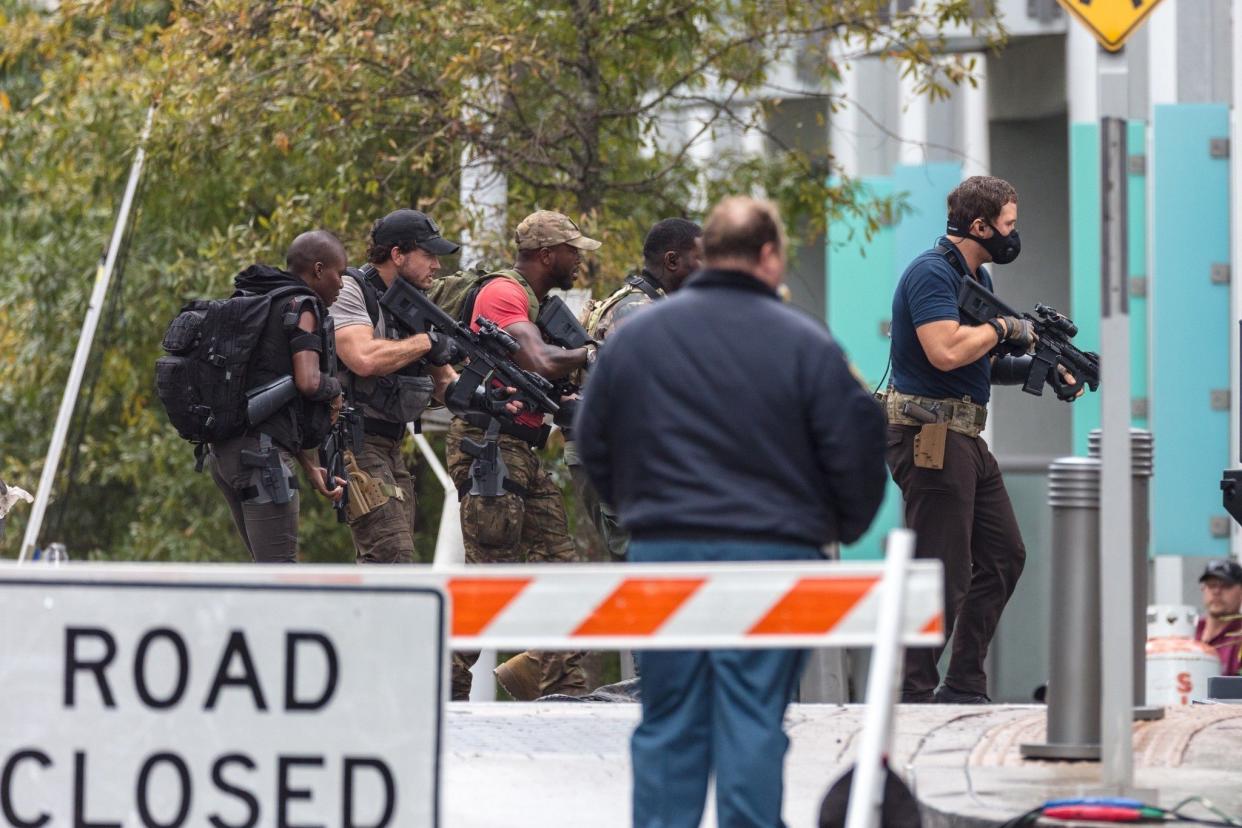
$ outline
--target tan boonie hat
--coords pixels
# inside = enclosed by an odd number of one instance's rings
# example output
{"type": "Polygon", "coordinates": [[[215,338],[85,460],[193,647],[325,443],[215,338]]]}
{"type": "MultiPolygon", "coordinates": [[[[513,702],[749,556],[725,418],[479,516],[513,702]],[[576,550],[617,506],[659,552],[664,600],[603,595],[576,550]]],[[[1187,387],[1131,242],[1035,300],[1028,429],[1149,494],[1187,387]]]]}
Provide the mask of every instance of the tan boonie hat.
{"type": "Polygon", "coordinates": [[[596,250],[601,246],[601,242],[585,236],[577,225],[566,215],[553,211],[541,210],[529,215],[518,224],[515,233],[515,239],[519,250],[532,250],[566,244],[582,250],[596,250]]]}

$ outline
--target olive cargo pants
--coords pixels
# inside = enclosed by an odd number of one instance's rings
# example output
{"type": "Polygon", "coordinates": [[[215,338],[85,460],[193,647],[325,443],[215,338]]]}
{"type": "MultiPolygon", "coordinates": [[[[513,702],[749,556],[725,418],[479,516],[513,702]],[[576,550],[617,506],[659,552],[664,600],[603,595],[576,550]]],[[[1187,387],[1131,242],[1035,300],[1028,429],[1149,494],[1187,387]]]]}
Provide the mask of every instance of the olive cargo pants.
{"type": "MultiPolygon", "coordinates": [[[[523,441],[508,435],[499,435],[499,448],[510,479],[525,489],[524,497],[509,491],[497,497],[482,497],[466,494],[461,501],[461,517],[467,562],[472,564],[491,563],[568,562],[576,560],[576,551],[569,533],[561,492],[541,464],[533,449],[523,441]]],[[[585,652],[531,652],[539,665],[541,695],[557,693],[581,695],[587,692],[581,660],[585,652]]],[[[446,442],[448,472],[460,491],[468,485],[472,458],[460,451],[462,437],[482,442],[484,432],[454,418],[446,442]]],[[[478,653],[453,653],[452,696],[454,700],[468,700],[471,684],[470,669],[478,658],[478,653]]]]}
{"type": "Polygon", "coordinates": [[[415,558],[414,534],[416,521],[414,484],[401,450],[403,440],[366,433],[362,449],[354,458],[363,477],[351,472],[350,495],[355,501],[351,506],[351,516],[348,522],[354,541],[357,563],[413,563],[415,558]],[[370,510],[364,514],[352,516],[353,508],[360,507],[364,501],[370,510]]]}

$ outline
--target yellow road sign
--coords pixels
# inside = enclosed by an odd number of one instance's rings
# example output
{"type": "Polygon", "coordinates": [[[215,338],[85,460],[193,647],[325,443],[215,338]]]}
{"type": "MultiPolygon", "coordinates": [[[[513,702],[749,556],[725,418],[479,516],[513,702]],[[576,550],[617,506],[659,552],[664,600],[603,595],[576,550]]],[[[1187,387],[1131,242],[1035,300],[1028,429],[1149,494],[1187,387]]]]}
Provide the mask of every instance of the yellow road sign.
{"type": "Polygon", "coordinates": [[[1090,30],[1104,48],[1110,51],[1119,51],[1128,38],[1141,24],[1161,0],[1057,0],[1061,5],[1090,30]]]}

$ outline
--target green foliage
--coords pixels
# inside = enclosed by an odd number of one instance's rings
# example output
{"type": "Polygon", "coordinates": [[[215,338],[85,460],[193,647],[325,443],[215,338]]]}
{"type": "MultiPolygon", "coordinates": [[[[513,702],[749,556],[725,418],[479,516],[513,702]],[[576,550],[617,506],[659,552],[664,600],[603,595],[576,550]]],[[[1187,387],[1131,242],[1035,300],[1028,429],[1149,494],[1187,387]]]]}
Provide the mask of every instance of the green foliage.
{"type": "MultiPolygon", "coordinates": [[[[721,191],[765,191],[780,202],[791,224],[816,233],[831,216],[852,212],[878,224],[895,205],[869,202],[849,181],[831,184],[832,158],[780,145],[764,126],[780,95],[769,89],[784,55],[797,52],[799,71],[825,83],[839,73],[844,37],[853,51],[889,52],[933,97],[968,78],[969,66],[937,54],[937,30],[972,19],[974,0],[929,0],[895,16],[881,0],[811,3],[792,0],[447,0],[434,4],[384,0],[171,0],[65,0],[50,9],[14,0],[0,0],[0,244],[8,264],[0,290],[0,477],[34,490],[99,260],[107,245],[146,108],[159,101],[134,228],[94,348],[44,538],[66,540],[75,556],[170,560],[236,560],[242,557],[223,503],[207,475],[193,475],[190,449],[169,426],[153,395],[152,368],[164,326],[187,298],[228,294],[233,274],[252,261],[280,262],[285,245],[300,231],[320,226],[336,232],[359,260],[371,220],[401,205],[431,210],[450,236],[469,229],[495,261],[511,256],[504,239],[487,236],[475,205],[460,203],[459,176],[463,159],[486,158],[509,177],[507,228],[535,207],[575,214],[605,244],[591,275],[599,290],[609,289],[635,262],[646,227],[666,215],[697,215],[721,191]],[[772,152],[762,159],[738,152],[695,153],[696,139],[750,133],[763,134],[772,152]]],[[[336,524],[328,504],[304,487],[302,539],[306,559],[352,561],[348,531],[336,524]]],[[[419,516],[428,528],[438,523],[438,494],[430,492],[419,516]]],[[[10,538],[21,536],[25,507],[9,521],[10,538]]],[[[997,34],[994,19],[973,23],[984,37],[997,34]]],[[[824,94],[825,113],[839,102],[824,94]]]]}

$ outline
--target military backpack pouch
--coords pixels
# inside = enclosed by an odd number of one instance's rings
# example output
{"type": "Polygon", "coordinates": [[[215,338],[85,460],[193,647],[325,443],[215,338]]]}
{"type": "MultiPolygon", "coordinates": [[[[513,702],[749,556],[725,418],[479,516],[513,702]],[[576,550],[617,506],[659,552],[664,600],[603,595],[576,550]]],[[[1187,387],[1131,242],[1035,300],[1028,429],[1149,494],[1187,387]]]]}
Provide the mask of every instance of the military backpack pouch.
{"type": "Polygon", "coordinates": [[[948,427],[948,423],[930,423],[922,426],[915,437],[913,450],[914,454],[914,465],[919,468],[938,470],[943,469],[948,427]]]}
{"type": "Polygon", "coordinates": [[[434,382],[431,377],[423,375],[415,376],[399,375],[395,376],[397,381],[396,393],[397,401],[396,409],[402,423],[418,422],[420,418],[431,402],[434,389],[434,382]]]}

